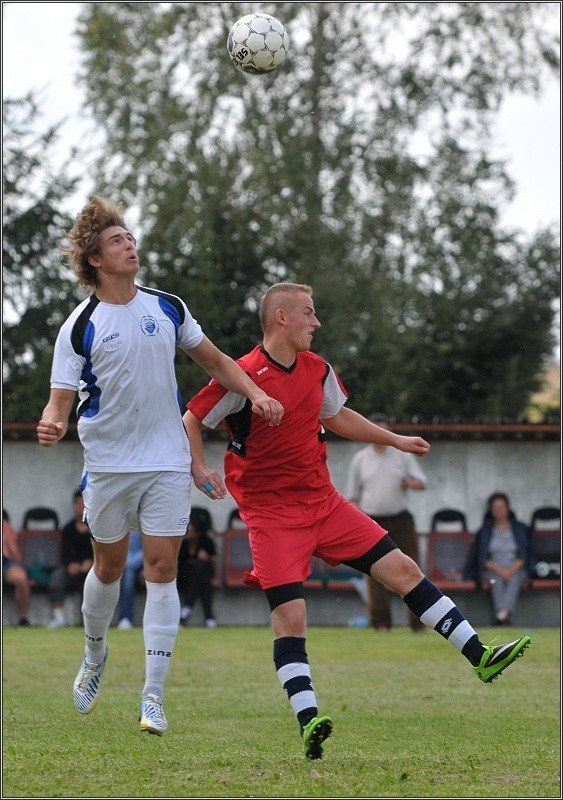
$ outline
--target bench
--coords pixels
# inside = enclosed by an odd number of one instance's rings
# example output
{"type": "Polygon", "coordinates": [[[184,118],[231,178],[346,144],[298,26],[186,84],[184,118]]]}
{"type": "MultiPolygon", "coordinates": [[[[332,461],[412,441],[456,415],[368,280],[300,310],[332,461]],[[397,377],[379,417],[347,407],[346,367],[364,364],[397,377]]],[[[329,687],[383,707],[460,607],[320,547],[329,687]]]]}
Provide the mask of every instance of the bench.
{"type": "Polygon", "coordinates": [[[537,529],[532,533],[536,558],[535,576],[532,581],[531,588],[540,590],[553,589],[560,590],[560,556],[561,534],[560,529],[537,529]]]}
{"type": "MultiPolygon", "coordinates": [[[[476,582],[463,579],[464,565],[473,540],[473,534],[468,531],[455,532],[449,531],[432,531],[427,534],[427,576],[441,591],[477,591],[476,582]]],[[[533,532],[535,550],[537,558],[536,577],[524,583],[522,588],[536,590],[560,590],[560,530],[543,530],[533,532]]],[[[482,588],[487,589],[486,583],[482,588]]]]}
{"type": "Polygon", "coordinates": [[[356,591],[356,586],[355,581],[359,580],[363,581],[363,576],[356,570],[343,564],[332,566],[319,557],[313,557],[311,563],[311,576],[305,583],[306,587],[314,583],[316,588],[323,588],[336,591],[356,591]]]}
{"type": "Polygon", "coordinates": [[[464,566],[473,540],[473,534],[468,531],[444,531],[432,530],[427,535],[427,576],[441,591],[473,591],[477,588],[474,581],[464,580],[463,575],[464,566]]]}

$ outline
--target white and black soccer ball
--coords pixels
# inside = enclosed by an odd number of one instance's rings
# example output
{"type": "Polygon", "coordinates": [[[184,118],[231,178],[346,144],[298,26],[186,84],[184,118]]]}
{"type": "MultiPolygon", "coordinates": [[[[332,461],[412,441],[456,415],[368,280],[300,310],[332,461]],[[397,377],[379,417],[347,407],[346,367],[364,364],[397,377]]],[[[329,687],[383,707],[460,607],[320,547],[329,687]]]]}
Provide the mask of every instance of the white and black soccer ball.
{"type": "Polygon", "coordinates": [[[278,68],[285,60],[289,46],[289,37],[282,23],[273,16],[263,13],[253,13],[244,16],[234,23],[230,30],[227,41],[227,50],[232,61],[237,68],[243,72],[251,74],[265,74],[278,68]]]}

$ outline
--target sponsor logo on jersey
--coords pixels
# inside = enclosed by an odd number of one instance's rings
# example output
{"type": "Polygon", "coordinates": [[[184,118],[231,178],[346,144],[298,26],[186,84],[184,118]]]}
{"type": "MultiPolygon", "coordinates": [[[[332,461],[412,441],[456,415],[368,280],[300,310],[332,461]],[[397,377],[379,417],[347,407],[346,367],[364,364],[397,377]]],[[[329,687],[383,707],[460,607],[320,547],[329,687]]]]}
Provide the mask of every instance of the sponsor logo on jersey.
{"type": "Polygon", "coordinates": [[[144,334],[148,336],[153,336],[157,334],[159,328],[158,323],[155,318],[149,315],[146,315],[141,318],[140,322],[141,328],[144,334]]]}
{"type": "Polygon", "coordinates": [[[103,349],[107,352],[111,352],[115,351],[121,347],[124,343],[122,339],[115,339],[117,340],[112,340],[105,343],[103,349]]]}
{"type": "Polygon", "coordinates": [[[258,376],[264,373],[269,370],[268,366],[266,366],[257,371],[257,373],[256,373],[258,376]]]}

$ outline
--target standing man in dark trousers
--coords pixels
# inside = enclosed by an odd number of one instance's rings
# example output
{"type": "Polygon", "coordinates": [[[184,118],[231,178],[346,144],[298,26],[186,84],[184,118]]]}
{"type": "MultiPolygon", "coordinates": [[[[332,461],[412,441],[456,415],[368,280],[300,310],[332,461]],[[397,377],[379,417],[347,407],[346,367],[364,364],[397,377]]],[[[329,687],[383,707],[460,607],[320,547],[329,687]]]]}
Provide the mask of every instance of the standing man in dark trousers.
{"type": "MultiPolygon", "coordinates": [[[[352,459],[348,479],[347,498],[386,530],[402,552],[419,564],[419,551],[414,519],[407,506],[409,490],[419,491],[426,489],[427,479],[417,460],[413,455],[385,445],[371,444],[356,453],[352,459]]],[[[377,631],[389,631],[392,626],[389,590],[381,583],[366,575],[365,580],[370,623],[377,631]]],[[[368,418],[383,429],[390,430],[388,415],[376,412],[368,418]]],[[[413,632],[425,631],[425,626],[411,611],[407,609],[408,622],[413,632]]]]}

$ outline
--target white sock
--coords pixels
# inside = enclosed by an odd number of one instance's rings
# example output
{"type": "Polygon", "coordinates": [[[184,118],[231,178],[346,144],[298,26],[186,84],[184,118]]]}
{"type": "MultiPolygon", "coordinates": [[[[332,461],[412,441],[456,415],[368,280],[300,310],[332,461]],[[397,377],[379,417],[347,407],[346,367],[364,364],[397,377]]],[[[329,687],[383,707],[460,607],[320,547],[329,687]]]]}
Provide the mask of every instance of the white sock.
{"type": "Polygon", "coordinates": [[[64,608],[62,607],[54,607],[53,610],[53,617],[57,622],[62,624],[64,625],[66,620],[65,619],[64,608]]]}
{"type": "Polygon", "coordinates": [[[97,577],[92,567],[84,582],[82,611],[86,641],[85,654],[88,661],[95,663],[101,663],[105,655],[107,633],[115,611],[119,597],[120,589],[120,580],[107,584],[100,581],[97,577]]]}
{"type": "Polygon", "coordinates": [[[145,668],[145,683],[142,693],[143,698],[152,693],[163,699],[165,681],[170,666],[171,658],[179,628],[180,602],[176,581],[168,583],[154,583],[146,581],[147,594],[143,619],[143,630],[146,653],[145,668]]]}

